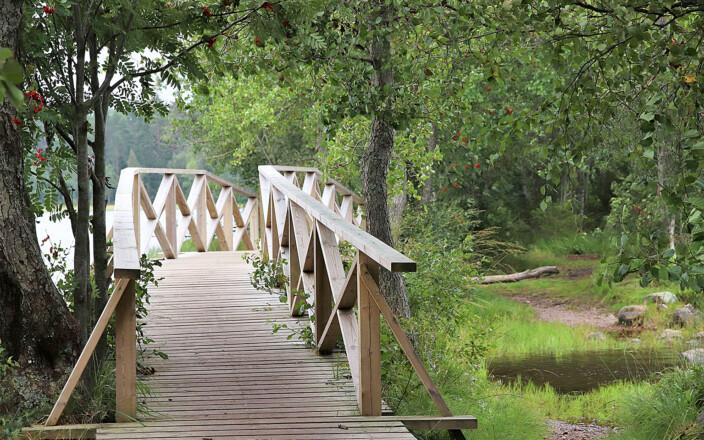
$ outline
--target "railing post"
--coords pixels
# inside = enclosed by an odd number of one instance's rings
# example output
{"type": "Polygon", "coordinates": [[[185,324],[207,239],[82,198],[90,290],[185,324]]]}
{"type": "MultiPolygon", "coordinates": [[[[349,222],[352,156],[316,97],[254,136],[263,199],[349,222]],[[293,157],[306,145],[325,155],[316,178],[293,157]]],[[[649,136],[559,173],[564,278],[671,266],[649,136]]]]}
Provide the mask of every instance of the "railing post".
{"type": "Polygon", "coordinates": [[[201,238],[201,247],[197,249],[199,252],[203,252],[207,251],[207,219],[210,217],[207,209],[207,192],[208,180],[204,174],[196,175],[196,179],[202,179],[202,185],[200,189],[196,203],[197,216],[196,219],[196,227],[201,238]]]}
{"type": "MultiPolygon", "coordinates": [[[[178,184],[176,179],[174,178],[169,189],[164,208],[165,212],[165,223],[166,235],[174,251],[174,258],[177,258],[179,253],[177,229],[176,202],[176,188],[178,184]]],[[[169,177],[169,174],[165,175],[169,177]]]]}
{"type": "MultiPolygon", "coordinates": [[[[237,249],[233,249],[233,243],[234,235],[233,231],[234,219],[234,209],[240,210],[238,206],[235,202],[233,190],[229,189],[223,210],[225,214],[223,216],[223,228],[225,243],[220,244],[220,250],[234,251],[237,249]]],[[[222,188],[221,191],[226,191],[226,188],[222,188]]]]}
{"type": "Polygon", "coordinates": [[[141,258],[141,230],[140,226],[141,220],[141,177],[137,172],[134,176],[132,188],[132,213],[136,247],[138,254],[141,258]]]}
{"type": "Polygon", "coordinates": [[[332,301],[332,292],[329,281],[320,238],[316,225],[313,225],[314,255],[314,272],[315,276],[314,289],[315,301],[314,299],[315,315],[315,340],[317,344],[320,341],[324,333],[326,325],[331,314],[333,306],[332,301]]]}
{"type": "Polygon", "coordinates": [[[132,422],[136,417],[137,402],[136,393],[136,302],[135,294],[136,290],[136,280],[130,279],[115,311],[115,334],[116,356],[115,377],[116,399],[116,422],[132,422]]]}
{"type": "Polygon", "coordinates": [[[358,404],[362,416],[381,416],[381,363],[380,340],[380,311],[371,297],[367,289],[367,283],[363,275],[367,271],[378,283],[378,265],[363,253],[358,251],[358,268],[357,272],[359,336],[360,357],[359,362],[359,373],[358,404]]]}

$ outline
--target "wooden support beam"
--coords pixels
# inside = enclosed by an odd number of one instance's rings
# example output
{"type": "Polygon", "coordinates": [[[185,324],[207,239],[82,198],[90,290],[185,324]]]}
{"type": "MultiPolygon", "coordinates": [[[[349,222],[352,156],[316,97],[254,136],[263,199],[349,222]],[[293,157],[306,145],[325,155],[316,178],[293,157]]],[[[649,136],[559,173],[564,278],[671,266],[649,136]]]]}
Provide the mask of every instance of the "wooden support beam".
{"type": "Polygon", "coordinates": [[[114,290],[107,302],[79,357],[52,410],[45,423],[46,426],[55,426],[58,422],[87,365],[101,337],[110,321],[111,316],[118,306],[129,284],[134,282],[128,279],[118,279],[115,284],[114,290]]]}
{"type": "Polygon", "coordinates": [[[176,186],[179,184],[173,175],[166,175],[165,177],[172,176],[171,180],[170,189],[166,195],[164,204],[165,216],[165,234],[174,251],[173,258],[177,258],[179,253],[177,232],[176,193],[176,186]]]}
{"type": "Polygon", "coordinates": [[[200,242],[196,244],[197,251],[202,252],[207,251],[207,220],[209,216],[207,205],[207,194],[208,192],[206,176],[204,175],[198,175],[194,178],[193,187],[191,191],[192,194],[196,188],[198,191],[195,196],[194,204],[190,206],[195,207],[196,215],[196,228],[200,237],[200,242]]]}
{"type": "Polygon", "coordinates": [[[136,284],[135,280],[129,280],[115,311],[115,340],[116,362],[115,372],[116,376],[115,384],[116,390],[116,422],[134,421],[136,417],[137,404],[136,389],[136,309],[135,296],[136,284]]]}
{"type": "Polygon", "coordinates": [[[314,286],[315,328],[315,338],[316,342],[321,341],[325,330],[325,328],[332,311],[332,290],[330,285],[328,271],[323,253],[320,236],[315,230],[313,238],[315,250],[314,251],[314,266],[315,282],[314,286]]]}
{"type": "MultiPolygon", "coordinates": [[[[429,394],[433,402],[442,416],[447,417],[451,417],[452,413],[441,395],[414,349],[410,340],[402,328],[391,308],[386,301],[379,290],[377,282],[368,267],[360,265],[360,289],[365,289],[387,323],[399,344],[402,350],[429,394]]],[[[450,434],[455,439],[463,439],[462,431],[451,430],[450,434]]]]}
{"type": "Polygon", "coordinates": [[[340,292],[335,294],[336,300],[333,309],[326,325],[322,336],[317,345],[319,353],[324,354],[328,354],[333,350],[338,339],[341,333],[340,318],[340,312],[351,309],[355,304],[357,297],[357,267],[355,263],[348,273],[345,283],[340,292]]]}
{"type": "MultiPolygon", "coordinates": [[[[368,286],[369,278],[362,275],[371,272],[378,276],[378,265],[365,254],[359,251],[357,263],[358,267],[358,287],[359,343],[359,373],[358,404],[362,416],[381,416],[381,364],[380,341],[380,315],[378,307],[370,295],[368,286]]],[[[350,363],[355,361],[351,359],[350,363]]]]}

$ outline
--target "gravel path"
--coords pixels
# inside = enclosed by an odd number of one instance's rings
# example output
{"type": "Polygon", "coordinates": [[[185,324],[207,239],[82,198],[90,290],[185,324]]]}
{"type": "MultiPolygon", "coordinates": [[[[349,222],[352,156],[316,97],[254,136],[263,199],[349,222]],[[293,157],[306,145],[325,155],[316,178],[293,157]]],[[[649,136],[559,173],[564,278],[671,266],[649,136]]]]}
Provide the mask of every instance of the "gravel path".
{"type": "Polygon", "coordinates": [[[613,429],[593,424],[572,424],[557,420],[548,420],[548,425],[550,429],[550,435],[549,440],[593,440],[604,439],[613,429]]]}
{"type": "Polygon", "coordinates": [[[610,328],[617,324],[617,319],[614,315],[603,310],[592,306],[580,306],[580,309],[574,309],[575,305],[569,302],[564,300],[534,296],[528,296],[512,295],[510,298],[531,306],[535,311],[538,318],[543,321],[560,322],[570,326],[587,325],[602,329],[610,328]]]}

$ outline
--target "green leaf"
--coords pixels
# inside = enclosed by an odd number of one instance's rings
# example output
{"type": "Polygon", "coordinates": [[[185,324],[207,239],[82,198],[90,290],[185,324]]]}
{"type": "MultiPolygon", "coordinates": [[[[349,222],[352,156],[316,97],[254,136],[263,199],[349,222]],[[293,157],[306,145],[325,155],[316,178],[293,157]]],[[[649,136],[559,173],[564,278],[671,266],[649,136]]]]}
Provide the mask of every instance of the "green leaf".
{"type": "Polygon", "coordinates": [[[654,120],[655,119],[655,115],[653,113],[649,112],[645,112],[640,115],[640,119],[645,121],[650,122],[654,120]]]}
{"type": "Polygon", "coordinates": [[[20,64],[14,59],[9,59],[11,60],[6,61],[2,71],[3,76],[9,81],[16,85],[21,84],[23,80],[24,75],[23,70],[20,64]]]}

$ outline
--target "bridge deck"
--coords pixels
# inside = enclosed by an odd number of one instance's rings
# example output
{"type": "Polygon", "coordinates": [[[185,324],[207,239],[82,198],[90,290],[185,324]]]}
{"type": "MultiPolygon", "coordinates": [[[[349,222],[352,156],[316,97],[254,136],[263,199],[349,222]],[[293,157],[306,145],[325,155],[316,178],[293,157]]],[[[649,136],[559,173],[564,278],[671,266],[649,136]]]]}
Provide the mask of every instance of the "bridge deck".
{"type": "Polygon", "coordinates": [[[242,259],[243,253],[223,252],[181,254],[177,260],[166,260],[157,273],[163,279],[156,288],[150,289],[151,304],[145,332],[168,356],[168,360],[150,357],[147,364],[155,369],[155,374],[142,378],[151,391],[138,399],[152,411],[143,423],[103,428],[97,431],[97,439],[213,439],[414,439],[401,422],[359,417],[354,389],[344,357],[319,355],[283,330],[272,334],[273,321],[295,327],[296,321],[289,317],[287,305],[280,303],[277,297],[255,290],[249,283],[250,267],[242,259]]]}

